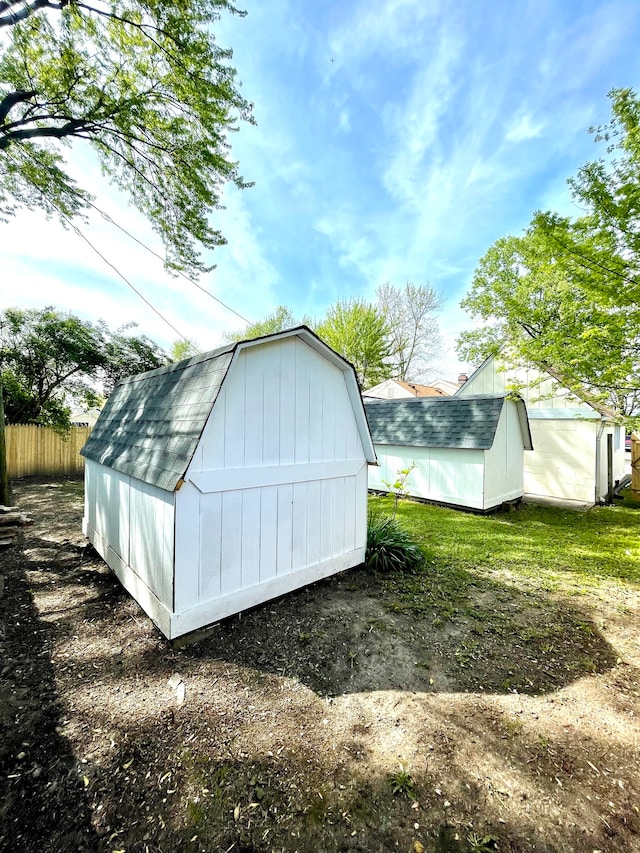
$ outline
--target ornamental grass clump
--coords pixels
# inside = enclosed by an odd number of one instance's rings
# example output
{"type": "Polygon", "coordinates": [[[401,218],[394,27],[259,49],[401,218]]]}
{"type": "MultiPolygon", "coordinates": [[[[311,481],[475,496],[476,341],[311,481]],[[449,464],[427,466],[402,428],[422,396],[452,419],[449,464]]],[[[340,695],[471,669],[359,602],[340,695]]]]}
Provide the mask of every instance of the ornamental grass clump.
{"type": "Polygon", "coordinates": [[[368,519],[367,544],[365,559],[365,564],[370,570],[383,572],[396,571],[416,571],[424,564],[424,555],[420,548],[401,524],[391,516],[370,514],[368,519]]]}

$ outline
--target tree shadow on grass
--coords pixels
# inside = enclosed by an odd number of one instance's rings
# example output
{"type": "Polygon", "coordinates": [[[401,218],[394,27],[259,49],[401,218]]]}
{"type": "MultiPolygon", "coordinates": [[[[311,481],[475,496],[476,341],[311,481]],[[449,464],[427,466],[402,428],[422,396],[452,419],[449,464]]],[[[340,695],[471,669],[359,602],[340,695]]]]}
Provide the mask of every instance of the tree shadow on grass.
{"type": "Polygon", "coordinates": [[[0,598],[0,767],[0,849],[25,853],[98,850],[97,840],[92,829],[79,765],[66,738],[59,732],[64,713],[58,698],[51,659],[52,629],[40,619],[24,573],[22,556],[17,547],[3,553],[4,594],[0,598]]]}

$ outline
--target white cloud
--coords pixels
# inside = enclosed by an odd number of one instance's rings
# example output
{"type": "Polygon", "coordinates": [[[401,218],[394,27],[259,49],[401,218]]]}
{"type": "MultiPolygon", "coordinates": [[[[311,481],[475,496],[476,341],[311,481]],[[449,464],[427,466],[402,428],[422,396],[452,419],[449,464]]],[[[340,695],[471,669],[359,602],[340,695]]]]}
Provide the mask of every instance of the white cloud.
{"type": "Polygon", "coordinates": [[[343,132],[348,133],[351,129],[351,118],[349,110],[345,108],[340,111],[338,122],[338,129],[343,132]]]}
{"type": "Polygon", "coordinates": [[[425,22],[431,22],[437,19],[441,6],[439,0],[384,0],[374,3],[361,0],[352,14],[329,35],[330,52],[335,61],[327,72],[327,77],[332,77],[345,65],[351,66],[373,55],[384,56],[403,63],[413,59],[420,59],[424,54],[424,40],[425,22]]]}
{"type": "Polygon", "coordinates": [[[533,117],[530,113],[525,113],[514,119],[507,127],[505,134],[505,139],[507,142],[516,143],[529,140],[541,136],[545,127],[545,123],[541,121],[539,122],[534,122],[533,117]]]}

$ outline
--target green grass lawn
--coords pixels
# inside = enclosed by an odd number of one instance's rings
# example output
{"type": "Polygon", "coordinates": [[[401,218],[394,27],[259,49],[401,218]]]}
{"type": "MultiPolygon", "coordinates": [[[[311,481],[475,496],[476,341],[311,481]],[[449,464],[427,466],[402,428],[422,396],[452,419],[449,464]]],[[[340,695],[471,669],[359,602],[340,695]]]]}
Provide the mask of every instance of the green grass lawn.
{"type": "MultiPolygon", "coordinates": [[[[550,507],[526,505],[516,510],[483,516],[410,501],[400,501],[397,516],[424,549],[428,562],[463,579],[465,575],[506,570],[524,579],[531,578],[546,586],[597,585],[604,581],[629,581],[640,584],[640,505],[626,502],[609,507],[598,507],[586,512],[550,507]]],[[[393,512],[393,500],[387,497],[372,497],[370,504],[372,511],[393,512]]]]}
{"type": "MultiPolygon", "coordinates": [[[[387,609],[428,627],[428,635],[447,672],[465,689],[524,690],[535,694],[545,692],[581,674],[606,670],[616,658],[601,634],[605,603],[621,614],[626,610],[625,589],[636,591],[640,583],[639,508],[626,503],[579,512],[553,507],[531,506],[485,516],[404,500],[398,504],[397,518],[424,550],[427,559],[420,571],[376,574],[387,609]]],[[[388,497],[372,497],[370,503],[371,513],[393,513],[393,500],[388,497]]]]}

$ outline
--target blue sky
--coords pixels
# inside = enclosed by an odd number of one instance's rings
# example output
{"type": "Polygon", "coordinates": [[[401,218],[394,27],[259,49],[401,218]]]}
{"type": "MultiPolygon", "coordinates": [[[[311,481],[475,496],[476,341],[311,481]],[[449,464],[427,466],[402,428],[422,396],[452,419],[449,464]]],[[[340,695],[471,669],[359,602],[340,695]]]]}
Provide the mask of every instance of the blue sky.
{"type": "MultiPolygon", "coordinates": [[[[220,44],[231,47],[244,95],[255,104],[256,127],[244,126],[232,137],[233,153],[252,189],[225,192],[226,209],[216,214],[216,222],[230,242],[212,255],[217,266],[201,283],[249,320],[260,319],[280,304],[288,304],[297,316],[320,317],[336,298],[372,298],[379,283],[429,283],[448,299],[440,321],[446,347],[436,372],[453,379],[460,368],[454,348],[456,335],[470,324],[458,304],[468,288],[478,260],[499,236],[520,233],[538,208],[572,212],[566,179],[599,151],[586,129],[608,119],[607,92],[613,87],[640,85],[640,5],[634,0],[603,2],[439,0],[246,0],[247,16],[223,18],[218,29],[220,44]]],[[[23,213],[3,227],[1,305],[54,305],[115,325],[131,320],[165,347],[177,336],[125,286],[78,235],[34,213],[23,213]]],[[[161,264],[102,218],[94,216],[82,231],[178,329],[205,349],[219,344],[223,330],[242,328],[242,322],[184,281],[164,275],[161,264]]],[[[76,173],[97,192],[99,206],[146,243],[160,249],[147,224],[103,181],[90,157],[80,149],[74,156],[76,173]]]]}

